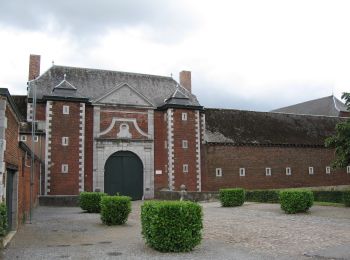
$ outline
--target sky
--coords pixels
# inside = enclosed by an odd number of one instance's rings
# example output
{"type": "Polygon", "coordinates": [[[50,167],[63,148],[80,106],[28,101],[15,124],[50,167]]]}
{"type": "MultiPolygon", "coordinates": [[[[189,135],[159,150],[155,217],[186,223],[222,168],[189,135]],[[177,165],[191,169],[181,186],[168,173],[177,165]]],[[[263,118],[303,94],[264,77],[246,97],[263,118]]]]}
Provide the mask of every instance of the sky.
{"type": "Polygon", "coordinates": [[[62,0],[58,1],[36,0],[0,0],[0,87],[8,88],[11,94],[26,94],[26,85],[28,74],[29,54],[41,54],[41,72],[47,71],[52,64],[103,69],[170,76],[177,80],[180,70],[190,70],[192,74],[192,91],[203,106],[210,107],[265,111],[331,95],[340,98],[342,93],[350,91],[350,1],[334,0],[263,0],[246,0],[242,1],[226,0],[173,0],[62,0]]]}

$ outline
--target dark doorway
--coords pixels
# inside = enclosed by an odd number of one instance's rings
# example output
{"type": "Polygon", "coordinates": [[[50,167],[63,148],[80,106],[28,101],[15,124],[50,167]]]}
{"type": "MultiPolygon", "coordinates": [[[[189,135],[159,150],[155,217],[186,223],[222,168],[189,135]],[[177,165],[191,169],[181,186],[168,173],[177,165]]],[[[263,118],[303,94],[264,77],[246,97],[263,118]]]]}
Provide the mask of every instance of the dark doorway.
{"type": "Polygon", "coordinates": [[[127,151],[121,151],[115,153],[108,158],[105,165],[104,186],[104,192],[110,195],[116,195],[118,192],[120,196],[121,195],[129,196],[134,200],[138,200],[142,199],[143,193],[143,167],[142,162],[138,156],[131,152],[127,151]]]}
{"type": "Polygon", "coordinates": [[[15,171],[13,170],[7,169],[6,186],[6,199],[7,215],[8,227],[8,231],[12,230],[13,228],[13,210],[14,212],[13,206],[14,208],[13,201],[13,194],[15,171]]]}

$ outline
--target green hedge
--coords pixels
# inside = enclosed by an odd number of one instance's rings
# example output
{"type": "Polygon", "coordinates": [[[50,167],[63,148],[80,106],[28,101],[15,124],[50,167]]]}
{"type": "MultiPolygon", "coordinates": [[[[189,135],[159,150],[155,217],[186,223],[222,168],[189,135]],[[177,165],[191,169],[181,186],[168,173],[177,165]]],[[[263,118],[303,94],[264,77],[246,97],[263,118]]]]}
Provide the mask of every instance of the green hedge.
{"type": "Polygon", "coordinates": [[[8,227],[7,218],[7,211],[5,203],[0,203],[0,236],[2,236],[6,235],[8,227]]]}
{"type": "Polygon", "coordinates": [[[191,250],[200,243],[202,238],[201,231],[203,227],[202,220],[202,207],[196,203],[185,201],[147,201],[141,207],[141,212],[142,234],[148,245],[157,250],[163,252],[185,252],[191,250]]]}
{"type": "Polygon", "coordinates": [[[103,196],[101,199],[101,219],[104,224],[109,225],[119,225],[123,224],[127,221],[129,213],[131,212],[131,198],[127,196],[103,196]]]}
{"type": "Polygon", "coordinates": [[[338,203],[343,203],[343,191],[320,191],[314,190],[316,191],[313,191],[315,201],[327,202],[338,203]]]}
{"type": "Polygon", "coordinates": [[[248,201],[254,202],[273,203],[279,203],[279,190],[251,190],[245,192],[245,200],[248,201]]]}
{"type": "Polygon", "coordinates": [[[239,206],[243,205],[243,204],[245,200],[245,193],[244,189],[240,188],[231,188],[227,189],[220,189],[219,192],[219,198],[222,206],[225,207],[230,207],[239,206]]]}
{"type": "Polygon", "coordinates": [[[313,193],[309,190],[299,190],[293,189],[295,190],[283,190],[279,192],[279,198],[282,210],[289,214],[294,214],[300,212],[306,212],[313,204],[314,199],[313,197],[313,193]]]}
{"type": "Polygon", "coordinates": [[[79,204],[82,209],[90,213],[99,213],[100,211],[100,202],[102,197],[107,195],[107,194],[100,192],[81,192],[79,198],[79,204]]]}
{"type": "Polygon", "coordinates": [[[348,191],[344,191],[343,194],[343,201],[346,207],[350,207],[350,190],[346,190],[348,191]]]}

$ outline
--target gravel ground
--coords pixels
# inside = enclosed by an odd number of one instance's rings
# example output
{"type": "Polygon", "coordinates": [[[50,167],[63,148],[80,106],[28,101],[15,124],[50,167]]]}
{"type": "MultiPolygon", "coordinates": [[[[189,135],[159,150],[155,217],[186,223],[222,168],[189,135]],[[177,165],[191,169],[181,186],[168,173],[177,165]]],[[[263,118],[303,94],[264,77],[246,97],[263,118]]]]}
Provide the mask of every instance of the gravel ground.
{"type": "Polygon", "coordinates": [[[133,202],[133,210],[126,225],[110,227],[102,225],[98,214],[92,214],[82,213],[79,208],[50,207],[40,207],[35,210],[33,223],[23,226],[17,233],[7,249],[3,250],[0,255],[4,259],[168,259],[330,259],[350,259],[350,208],[315,206],[307,214],[287,215],[282,212],[277,204],[265,204],[245,203],[242,207],[232,208],[221,208],[218,202],[203,203],[204,217],[203,242],[190,253],[172,254],[160,253],[149,248],[145,244],[140,233],[140,206],[142,202],[133,202]]]}

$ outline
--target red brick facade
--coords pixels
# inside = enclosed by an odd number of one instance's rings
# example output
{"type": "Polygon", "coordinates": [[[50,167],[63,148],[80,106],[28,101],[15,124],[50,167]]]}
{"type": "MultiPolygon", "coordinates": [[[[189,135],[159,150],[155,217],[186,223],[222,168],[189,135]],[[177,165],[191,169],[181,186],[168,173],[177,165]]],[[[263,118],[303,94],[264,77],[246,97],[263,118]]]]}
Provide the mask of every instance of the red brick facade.
{"type": "Polygon", "coordinates": [[[168,157],[167,142],[167,126],[166,111],[155,111],[154,116],[154,165],[155,171],[154,180],[155,190],[168,189],[169,185],[168,174],[168,157]]]}

